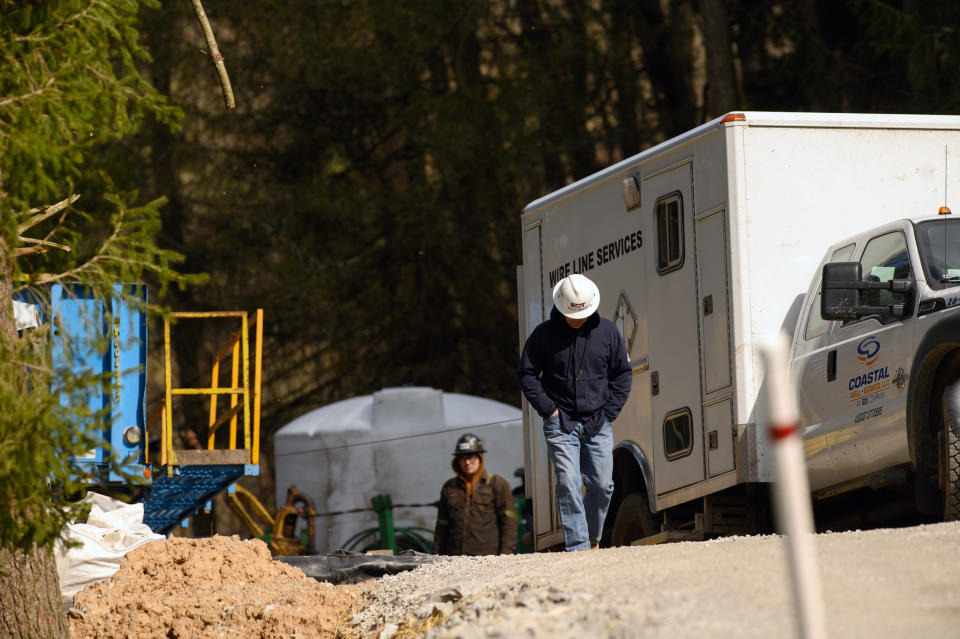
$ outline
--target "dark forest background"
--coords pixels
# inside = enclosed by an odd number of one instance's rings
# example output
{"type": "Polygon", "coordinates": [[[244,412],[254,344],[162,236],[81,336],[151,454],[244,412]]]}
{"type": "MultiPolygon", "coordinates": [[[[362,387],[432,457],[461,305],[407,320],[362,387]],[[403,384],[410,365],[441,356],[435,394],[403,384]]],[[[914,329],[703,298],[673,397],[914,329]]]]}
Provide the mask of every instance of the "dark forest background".
{"type": "MultiPolygon", "coordinates": [[[[148,281],[153,304],[177,311],[265,310],[260,475],[242,481],[270,507],[274,501],[272,440],[276,429],[316,407],[390,386],[421,385],[520,404],[514,372],[519,345],[515,283],[520,254],[520,211],[536,198],[732,110],[959,114],[960,2],[944,0],[204,0],[232,83],[237,108],[228,111],[194,6],[185,0],[0,0],[0,445],[0,563],[0,614],[16,636],[65,636],[51,543],[76,509],[49,492],[51,482],[70,493],[78,480],[63,459],[91,447],[76,425],[93,416],[85,401],[67,401],[73,388],[89,389],[92,377],[72,374],[48,357],[44,329],[18,336],[11,302],[15,291],[39,290],[56,281],[82,282],[100,300],[112,296],[115,282],[148,281]]],[[[185,321],[174,327],[174,384],[189,387],[207,386],[200,372],[235,326],[185,321]]],[[[162,323],[150,327],[148,413],[158,405],[163,386],[162,323]]],[[[218,499],[213,517],[197,516],[184,535],[247,533],[218,499]]],[[[204,440],[209,408],[201,401],[177,403],[173,427],[183,436],[190,427],[204,440]]]]}
{"type": "MultiPolygon", "coordinates": [[[[180,0],[139,8],[141,42],[153,58],[139,62],[142,74],[169,101],[158,117],[148,113],[138,133],[103,147],[96,168],[140,202],[166,197],[158,244],[186,256],[185,272],[210,274],[207,284],[170,290],[163,302],[174,310],[266,310],[261,442],[268,461],[275,429],[313,408],[394,385],[423,385],[520,404],[514,369],[519,346],[515,279],[520,257],[520,212],[529,201],[731,110],[760,110],[919,113],[960,113],[958,80],[960,4],[951,0],[633,0],[436,0],[204,1],[237,98],[235,111],[227,109],[191,2],[180,0]]],[[[188,375],[220,345],[202,329],[176,332],[174,363],[184,385],[202,385],[188,375]]],[[[158,398],[163,377],[159,361],[151,369],[151,395],[158,398]]],[[[163,332],[155,325],[150,331],[157,344],[163,332]]],[[[269,460],[261,481],[270,483],[269,460]]],[[[272,485],[260,489],[271,500],[272,485]]]]}
{"type": "MultiPolygon", "coordinates": [[[[959,113],[960,4],[951,1],[809,0],[782,2],[767,0],[546,0],[207,1],[205,5],[232,81],[238,107],[227,112],[191,3],[167,1],[160,10],[142,10],[142,38],[153,57],[144,75],[184,113],[178,132],[160,123],[149,125],[103,161],[124,168],[122,180],[146,199],[166,196],[160,244],[187,255],[186,271],[210,273],[209,284],[174,292],[168,303],[177,310],[266,309],[262,441],[268,459],[274,430],[317,406],[395,385],[423,385],[520,404],[514,369],[518,348],[516,267],[520,262],[520,212],[527,202],[731,110],[959,113]]],[[[207,358],[215,345],[202,332],[190,332],[177,339],[175,357],[184,371],[207,358]]]]}

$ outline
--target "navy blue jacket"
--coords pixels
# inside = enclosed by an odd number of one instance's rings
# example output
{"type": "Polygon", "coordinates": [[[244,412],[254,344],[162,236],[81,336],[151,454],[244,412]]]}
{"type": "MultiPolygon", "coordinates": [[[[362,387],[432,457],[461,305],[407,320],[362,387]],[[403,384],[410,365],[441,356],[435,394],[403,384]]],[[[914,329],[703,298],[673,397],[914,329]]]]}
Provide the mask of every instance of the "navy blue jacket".
{"type": "Polygon", "coordinates": [[[537,326],[526,341],[520,360],[517,372],[522,392],[536,411],[545,419],[559,408],[560,426],[567,432],[572,432],[577,422],[582,423],[586,434],[591,435],[599,431],[605,421],[613,421],[619,414],[628,397],[632,382],[632,373],[622,336],[614,324],[595,313],[578,329],[572,328],[561,313],[554,307],[549,319],[537,326]]]}

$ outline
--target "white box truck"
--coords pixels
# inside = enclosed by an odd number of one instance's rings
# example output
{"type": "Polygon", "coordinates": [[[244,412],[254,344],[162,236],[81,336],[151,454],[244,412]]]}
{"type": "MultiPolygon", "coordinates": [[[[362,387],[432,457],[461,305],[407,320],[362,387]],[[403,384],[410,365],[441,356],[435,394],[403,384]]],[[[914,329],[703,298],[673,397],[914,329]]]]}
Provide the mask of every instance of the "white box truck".
{"type": "MultiPolygon", "coordinates": [[[[820,500],[856,489],[899,484],[923,510],[956,519],[960,456],[951,387],[960,375],[960,220],[937,213],[957,187],[948,180],[948,169],[960,175],[960,116],[744,112],[725,115],[530,203],[522,212],[522,264],[518,271],[521,346],[534,327],[550,315],[552,284],[569,273],[585,273],[601,289],[600,313],[620,326],[633,368],[632,392],[615,425],[615,492],[605,527],[604,541],[613,545],[755,530],[772,476],[758,339],[782,329],[792,336],[791,359],[813,499],[820,500]],[[822,273],[829,279],[821,296],[822,273]]],[[[534,507],[534,544],[540,550],[562,542],[541,417],[523,402],[526,486],[534,507]]]]}

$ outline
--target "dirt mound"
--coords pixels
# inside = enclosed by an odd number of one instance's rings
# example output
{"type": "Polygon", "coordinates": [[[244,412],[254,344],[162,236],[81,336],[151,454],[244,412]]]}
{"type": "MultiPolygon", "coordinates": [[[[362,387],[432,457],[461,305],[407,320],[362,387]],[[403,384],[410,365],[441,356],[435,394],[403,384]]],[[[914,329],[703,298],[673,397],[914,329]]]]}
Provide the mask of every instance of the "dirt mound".
{"type": "Polygon", "coordinates": [[[110,579],[88,586],[76,595],[68,616],[70,637],[127,638],[149,639],[153,637],[183,639],[205,637],[335,637],[337,632],[362,605],[363,586],[335,586],[309,578],[298,568],[273,560],[263,541],[216,536],[202,539],[175,538],[147,543],[128,554],[117,572],[110,579]]]}

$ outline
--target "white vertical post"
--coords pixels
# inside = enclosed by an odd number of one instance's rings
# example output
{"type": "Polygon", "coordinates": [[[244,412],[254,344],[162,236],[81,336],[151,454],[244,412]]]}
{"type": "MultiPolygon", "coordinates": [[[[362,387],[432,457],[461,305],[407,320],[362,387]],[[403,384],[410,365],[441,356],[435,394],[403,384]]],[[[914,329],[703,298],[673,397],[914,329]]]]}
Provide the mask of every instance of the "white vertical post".
{"type": "Polygon", "coordinates": [[[774,506],[778,528],[784,537],[793,583],[797,608],[799,636],[805,639],[826,639],[826,626],[823,601],[814,542],[814,527],[804,452],[798,430],[799,421],[794,390],[790,380],[787,336],[781,333],[761,345],[761,353],[764,361],[768,432],[774,458],[775,476],[774,489],[774,506]]]}

